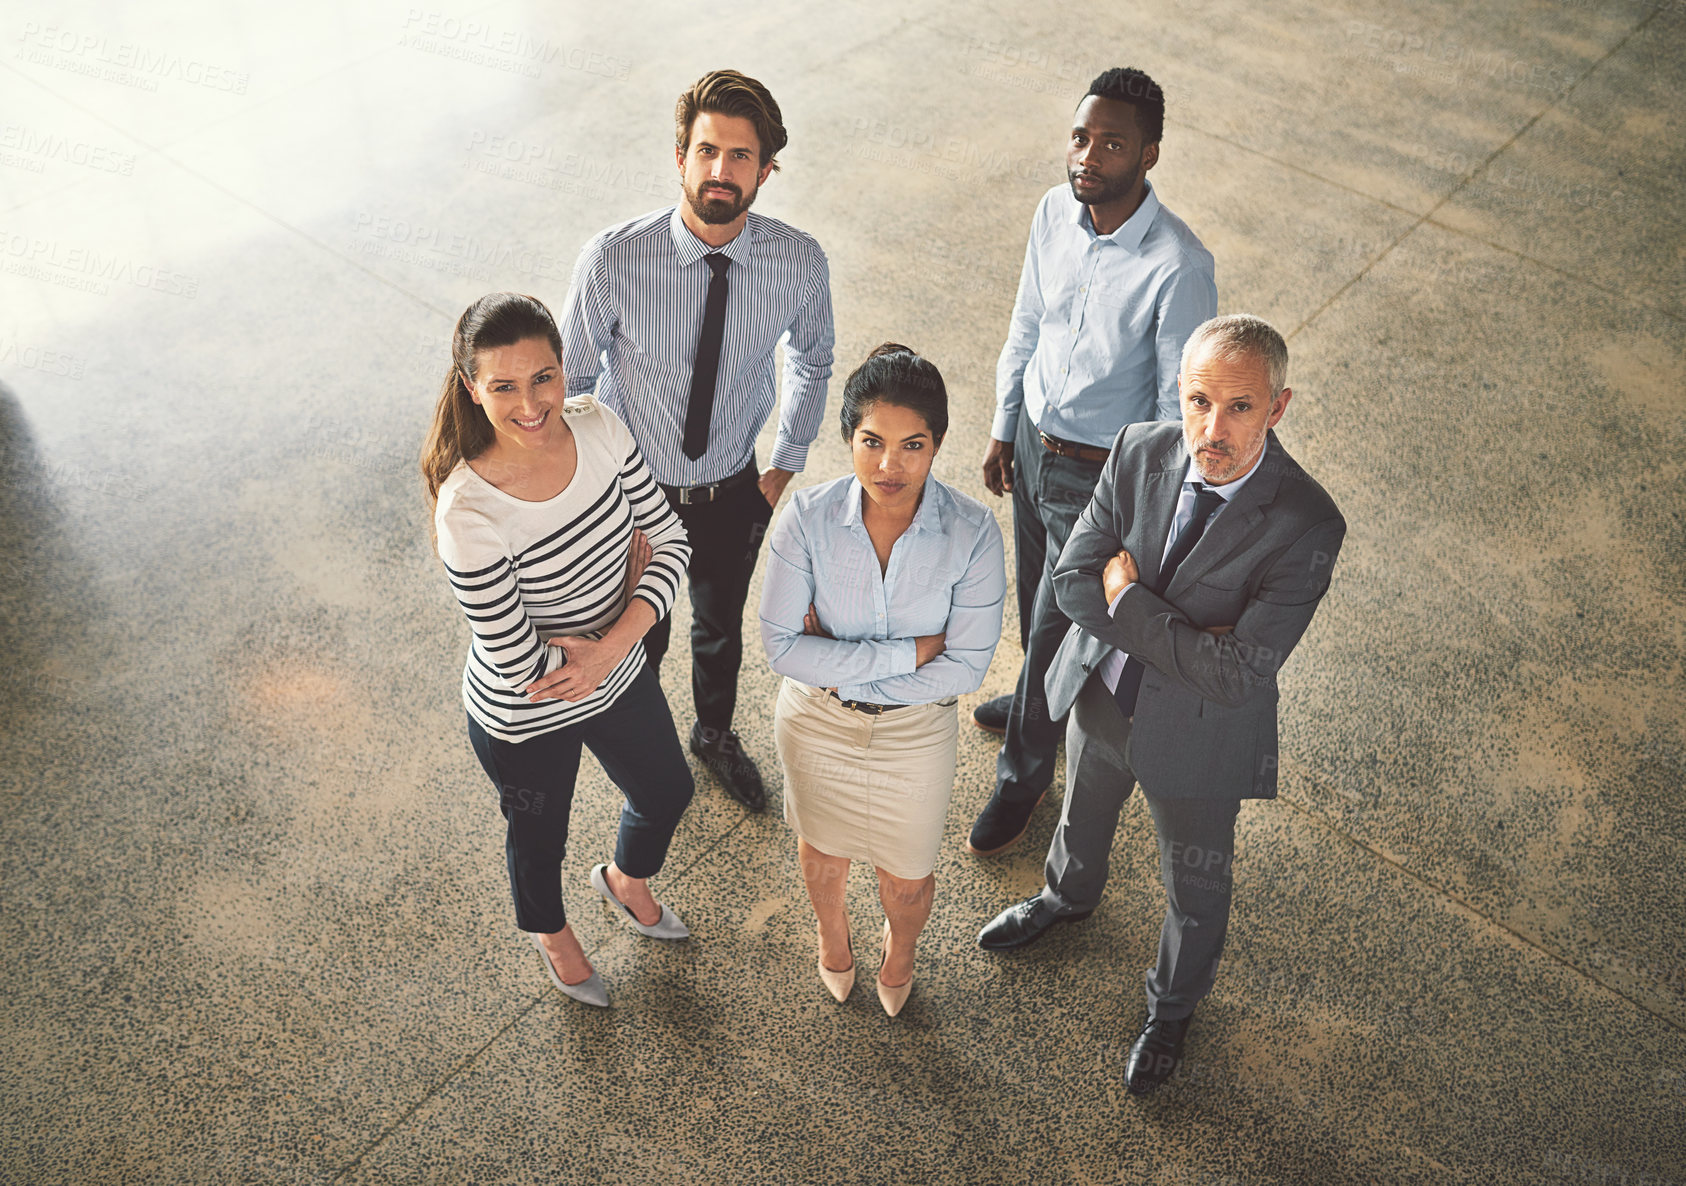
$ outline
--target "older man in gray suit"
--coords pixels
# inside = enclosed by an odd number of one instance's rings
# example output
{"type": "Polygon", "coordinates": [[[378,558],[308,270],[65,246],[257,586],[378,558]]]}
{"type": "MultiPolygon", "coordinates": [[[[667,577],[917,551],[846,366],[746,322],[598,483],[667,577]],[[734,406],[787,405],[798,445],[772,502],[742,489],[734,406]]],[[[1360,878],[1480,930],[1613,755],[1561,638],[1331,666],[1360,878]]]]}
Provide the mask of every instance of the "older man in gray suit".
{"type": "Polygon", "coordinates": [[[1272,431],[1289,404],[1286,343],[1273,327],[1254,316],[1234,315],[1206,321],[1187,339],[1178,380],[1184,423],[1137,423],[1119,433],[1094,494],[1061,554],[1052,579],[1058,605],[1073,621],[1045,683],[1052,711],[1068,712],[1066,799],[1048,856],[1044,891],[1000,914],[980,932],[979,945],[995,951],[1025,946],[1055,924],[1086,918],[1100,902],[1120,809],[1139,780],[1159,837],[1161,874],[1168,901],[1155,965],[1146,976],[1148,1016],[1125,1067],[1128,1090],[1141,1095],[1162,1083],[1177,1065],[1194,1008],[1214,984],[1229,917],[1235,821],[1243,798],[1272,798],[1276,793],[1278,672],[1313,618],[1344,536],[1345,523],[1327,492],[1291,459],[1272,431]]]}

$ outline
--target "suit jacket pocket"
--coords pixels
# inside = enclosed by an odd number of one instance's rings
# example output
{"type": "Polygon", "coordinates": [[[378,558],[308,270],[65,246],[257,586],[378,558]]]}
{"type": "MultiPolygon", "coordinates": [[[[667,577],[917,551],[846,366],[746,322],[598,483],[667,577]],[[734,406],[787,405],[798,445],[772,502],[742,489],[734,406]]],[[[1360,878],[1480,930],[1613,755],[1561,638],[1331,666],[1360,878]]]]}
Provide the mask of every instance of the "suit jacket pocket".
{"type": "Polygon", "coordinates": [[[1198,626],[1235,625],[1248,600],[1248,590],[1244,584],[1231,588],[1203,579],[1195,582],[1177,596],[1176,607],[1198,626]]]}

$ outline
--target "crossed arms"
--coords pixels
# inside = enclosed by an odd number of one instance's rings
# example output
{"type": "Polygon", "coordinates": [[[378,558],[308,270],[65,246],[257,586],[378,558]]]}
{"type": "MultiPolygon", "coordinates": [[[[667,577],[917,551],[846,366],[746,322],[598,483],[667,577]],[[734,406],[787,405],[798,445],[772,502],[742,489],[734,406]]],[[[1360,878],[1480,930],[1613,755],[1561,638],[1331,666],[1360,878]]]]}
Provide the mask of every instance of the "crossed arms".
{"type": "Polygon", "coordinates": [[[1327,586],[1346,528],[1338,513],[1305,526],[1292,542],[1260,556],[1256,588],[1228,633],[1202,627],[1138,580],[1123,593],[1114,613],[1109,614],[1105,583],[1106,566],[1125,552],[1122,541],[1134,518],[1130,482],[1120,482],[1120,469],[1131,451],[1114,447],[1091,500],[1075,526],[1052,576],[1057,605],[1072,621],[1095,638],[1133,656],[1202,698],[1235,709],[1263,690],[1274,691],[1276,674],[1308,627],[1327,586]]]}

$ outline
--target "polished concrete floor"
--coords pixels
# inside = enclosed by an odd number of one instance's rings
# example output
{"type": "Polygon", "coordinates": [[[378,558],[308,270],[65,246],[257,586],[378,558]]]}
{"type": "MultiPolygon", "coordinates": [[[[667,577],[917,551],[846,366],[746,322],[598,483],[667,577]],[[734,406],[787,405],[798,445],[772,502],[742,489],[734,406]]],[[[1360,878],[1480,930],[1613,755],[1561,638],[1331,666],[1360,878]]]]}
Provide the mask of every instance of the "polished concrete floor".
{"type": "MultiPolygon", "coordinates": [[[[1027,5],[1000,0],[724,5],[25,2],[7,9],[0,69],[0,668],[1,1180],[37,1183],[229,1182],[1686,1183],[1686,826],[1682,826],[1686,244],[1686,7],[1635,0],[1027,5]],[[932,919],[907,1012],[890,1022],[867,991],[838,1008],[816,982],[810,917],[779,811],[747,816],[705,778],[658,887],[696,932],[679,947],[643,942],[592,906],[583,873],[609,852],[617,800],[594,765],[583,776],[565,892],[615,1008],[587,1011],[552,990],[510,917],[495,800],[465,741],[457,689],[466,632],[431,553],[415,462],[457,311],[483,291],[512,287],[560,304],[576,250],[595,229],[672,201],[671,112],[676,92],[707,68],[731,64],[765,79],[783,104],[792,141],[757,207],[817,234],[832,261],[840,373],[885,337],[911,343],[943,366],[956,407],[939,474],[974,492],[1029,214],[1060,171],[1066,119],[1091,74],[1114,63],[1147,68],[1170,96],[1158,190],[1216,254],[1222,310],[1261,313],[1290,333],[1296,398],[1280,431],[1352,525],[1329,597],[1284,676],[1284,795],[1243,808],[1230,950],[1176,1080],[1152,1099],[1128,1097],[1121,1078],[1162,908],[1146,811],[1126,811],[1104,908],[1012,959],[977,950],[977,927],[1037,884],[1055,802],[1011,856],[973,859],[961,842],[990,785],[990,739],[967,726],[932,919]]],[[[740,726],[779,796],[768,720],[774,680],[751,651],[740,726]]],[[[874,952],[875,907],[859,874],[851,888],[857,945],[874,952]]],[[[843,473],[845,450],[828,427],[801,482],[843,473]]],[[[1009,689],[1020,657],[1009,640],[977,698],[1009,689]]],[[[683,715],[689,674],[682,656],[662,676],[683,715]]]]}

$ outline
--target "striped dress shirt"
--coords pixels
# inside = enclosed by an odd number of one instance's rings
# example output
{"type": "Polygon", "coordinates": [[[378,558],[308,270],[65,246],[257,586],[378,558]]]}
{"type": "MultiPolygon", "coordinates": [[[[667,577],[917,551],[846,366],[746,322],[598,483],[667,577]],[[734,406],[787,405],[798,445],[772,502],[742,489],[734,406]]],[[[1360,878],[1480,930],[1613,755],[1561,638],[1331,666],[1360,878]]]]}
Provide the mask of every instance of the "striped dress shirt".
{"type": "Polygon", "coordinates": [[[977,690],[982,683],[1001,634],[1006,584],[1003,538],[988,507],[929,476],[913,521],[894,545],[883,572],[862,518],[863,487],[852,475],[797,491],[773,530],[759,618],[762,637],[773,671],[813,687],[836,687],[840,698],[887,704],[923,704],[977,690]],[[923,666],[917,666],[917,637],[946,631],[945,652],[923,666]],[[811,602],[831,639],[803,633],[803,618],[811,602]]]}
{"type": "Polygon", "coordinates": [[[685,529],[651,477],[625,424],[588,396],[564,401],[562,412],[574,434],[577,458],[575,475],[557,496],[539,503],[518,499],[494,486],[461,462],[440,486],[435,517],[439,553],[473,634],[462,682],[464,706],[489,735],[514,742],[586,719],[610,706],[645,665],[645,647],[637,644],[596,690],[580,701],[527,700],[523,688],[557,668],[564,652],[545,641],[556,636],[596,634],[612,625],[630,602],[624,591],[633,528],[645,531],[653,557],[631,595],[649,602],[659,618],[670,612],[691,553],[685,529]]]}
{"type": "Polygon", "coordinates": [[[1108,450],[1123,427],[1132,422],[1181,419],[1177,377],[1183,345],[1196,327],[1217,314],[1214,260],[1191,229],[1161,204],[1150,183],[1142,204],[1110,235],[1095,234],[1086,208],[1064,184],[1046,192],[1034,216],[1008,337],[997,365],[997,409],[991,432],[993,439],[1013,442],[1020,414],[1029,415],[1039,430],[1063,440],[1108,450]]]}
{"type": "Polygon", "coordinates": [[[833,360],[833,323],[827,259],[814,238],[780,221],[751,212],[742,231],[722,248],[711,248],[686,228],[676,205],[601,232],[582,250],[560,320],[567,391],[592,392],[626,421],[659,483],[687,487],[721,481],[752,464],[756,437],[778,399],[773,349],[785,339],[785,392],[771,466],[800,472],[822,417],[833,360]],[[700,458],[688,459],[682,448],[694,362],[711,271],[703,257],[713,250],[729,256],[729,296],[707,448],[700,458]]]}

